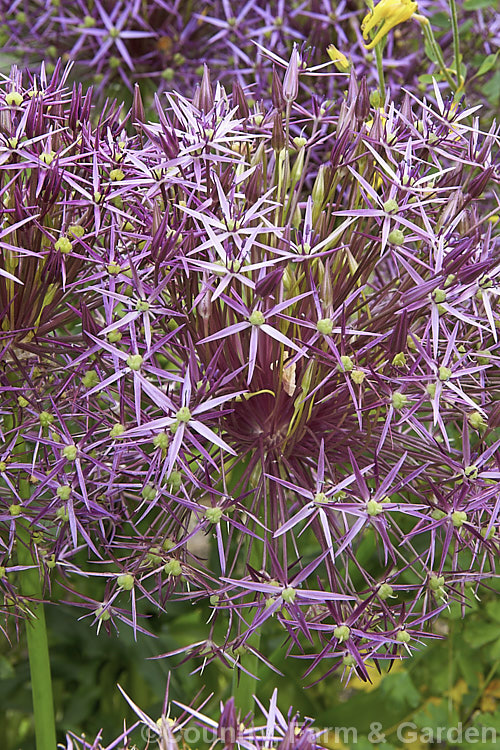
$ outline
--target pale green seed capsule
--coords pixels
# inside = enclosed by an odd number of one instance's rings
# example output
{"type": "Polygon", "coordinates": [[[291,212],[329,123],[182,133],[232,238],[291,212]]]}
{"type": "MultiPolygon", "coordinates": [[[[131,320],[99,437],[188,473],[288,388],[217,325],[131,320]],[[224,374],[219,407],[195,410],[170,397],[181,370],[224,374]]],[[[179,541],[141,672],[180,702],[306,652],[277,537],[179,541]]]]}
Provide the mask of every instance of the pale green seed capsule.
{"type": "Polygon", "coordinates": [[[398,411],[405,407],[408,403],[408,399],[405,394],[397,391],[392,394],[392,404],[395,410],[398,411]]]}
{"type": "Polygon", "coordinates": [[[399,352],[393,357],[392,364],[395,366],[400,367],[404,367],[406,364],[406,356],[404,352],[399,352]]]}
{"type": "Polygon", "coordinates": [[[296,597],[296,590],[292,587],[288,587],[284,589],[283,590],[281,594],[282,597],[285,602],[290,604],[294,602],[296,597]]]}
{"type": "Polygon", "coordinates": [[[429,579],[429,587],[434,591],[436,591],[443,587],[445,582],[444,576],[439,576],[432,575],[429,579]]]}
{"type": "Polygon", "coordinates": [[[341,367],[342,367],[344,371],[349,372],[353,370],[354,368],[354,364],[352,360],[349,356],[345,355],[340,356],[341,363],[341,367]]]}
{"type": "Polygon", "coordinates": [[[134,587],[134,577],[130,574],[123,574],[118,576],[117,581],[118,586],[123,589],[129,591],[134,587]]]}
{"type": "Polygon", "coordinates": [[[104,605],[100,607],[93,614],[100,620],[104,622],[110,620],[111,618],[111,614],[109,610],[109,608],[105,608],[104,605]]]}
{"type": "Polygon", "coordinates": [[[69,520],[69,514],[68,509],[64,506],[57,508],[56,514],[56,518],[60,520],[64,523],[67,523],[69,520]]]}
{"type": "MultiPolygon", "coordinates": [[[[153,445],[158,448],[162,450],[166,450],[169,444],[169,440],[168,436],[165,432],[161,432],[153,438],[153,445]]],[[[170,480],[172,480],[172,476],[171,474],[170,480]]]]}
{"type": "Polygon", "coordinates": [[[41,153],[40,157],[40,161],[48,166],[51,164],[55,157],[55,153],[52,151],[50,152],[45,152],[41,153]]]}
{"type": "Polygon", "coordinates": [[[182,476],[181,472],[177,471],[172,471],[168,480],[172,490],[172,492],[177,492],[182,484],[182,476]]]}
{"type": "Polygon", "coordinates": [[[95,386],[99,383],[99,376],[96,370],[88,370],[85,374],[82,379],[82,385],[86,388],[91,388],[95,386]]]}
{"type": "Polygon", "coordinates": [[[468,415],[468,421],[470,425],[473,429],[479,430],[486,427],[486,422],[484,418],[480,413],[476,411],[468,415]]]}
{"type": "Polygon", "coordinates": [[[439,304],[445,302],[447,297],[447,294],[445,290],[438,288],[436,288],[432,293],[432,298],[435,302],[439,304]]]}
{"type": "Polygon", "coordinates": [[[77,456],[77,447],[74,445],[67,445],[62,449],[62,454],[67,460],[71,461],[75,461],[75,460],[77,456]]]}
{"type": "Polygon", "coordinates": [[[351,372],[351,379],[352,379],[354,383],[359,385],[364,381],[365,377],[366,377],[364,372],[360,370],[356,369],[351,372]]]}
{"type": "Polygon", "coordinates": [[[333,321],[328,318],[324,318],[326,319],[321,319],[317,321],[316,327],[318,332],[324,335],[330,335],[333,330],[333,321]]]}
{"type": "Polygon", "coordinates": [[[170,559],[164,566],[164,570],[166,574],[176,577],[182,574],[182,569],[180,561],[176,559],[170,559]]]}
{"type": "Polygon", "coordinates": [[[72,242],[66,237],[62,237],[56,241],[55,245],[55,249],[63,254],[67,254],[71,252],[72,248],[72,242]]]}
{"type": "Polygon", "coordinates": [[[111,343],[117,343],[122,339],[123,335],[119,330],[115,329],[107,333],[107,340],[111,343]]]}
{"type": "Polygon", "coordinates": [[[395,229],[390,232],[388,236],[388,241],[392,244],[398,246],[402,245],[404,243],[405,237],[404,233],[400,229],[395,229]]]}
{"type": "Polygon", "coordinates": [[[314,498],[314,502],[321,505],[321,504],[328,502],[328,498],[326,494],[323,492],[319,492],[315,494],[314,498]]]}
{"type": "Polygon", "coordinates": [[[248,319],[251,324],[251,325],[260,326],[264,324],[265,322],[265,318],[262,312],[258,310],[254,310],[248,319]]]}
{"type": "Polygon", "coordinates": [[[385,601],[385,600],[393,595],[394,591],[393,587],[386,583],[382,583],[384,584],[381,584],[378,590],[378,595],[381,599],[385,601]]]}
{"type": "Polygon", "coordinates": [[[148,484],[142,489],[141,494],[144,500],[147,501],[153,501],[156,497],[157,492],[154,486],[150,484],[148,484]]]}
{"type": "Polygon", "coordinates": [[[440,509],[433,509],[430,515],[431,515],[432,519],[435,520],[439,521],[440,520],[446,516],[446,513],[440,509]]]}
{"type": "Polygon", "coordinates": [[[57,496],[62,500],[65,501],[69,500],[69,498],[71,494],[71,486],[69,485],[63,485],[59,487],[58,487],[56,491],[57,496]]]}
{"type": "Polygon", "coordinates": [[[125,427],[123,424],[119,423],[115,423],[109,433],[109,436],[112,438],[118,437],[124,433],[125,431],[125,427]]]}
{"type": "Polygon", "coordinates": [[[191,413],[188,407],[184,406],[180,408],[176,414],[176,418],[179,422],[188,423],[191,418],[191,413]]]}
{"type": "Polygon", "coordinates": [[[351,632],[349,627],[345,625],[339,625],[334,630],[334,636],[341,642],[347,640],[350,636],[350,632],[351,632]]]}
{"type": "Polygon", "coordinates": [[[138,354],[134,354],[129,356],[126,361],[126,363],[130,369],[135,371],[139,371],[142,365],[143,360],[142,356],[138,354]]]}
{"type": "Polygon", "coordinates": [[[382,503],[376,501],[376,500],[372,499],[367,502],[366,506],[366,510],[369,516],[373,516],[372,517],[380,515],[384,509],[382,503]]]}
{"type": "Polygon", "coordinates": [[[396,640],[401,643],[406,643],[410,642],[411,638],[410,634],[405,630],[399,630],[396,636],[396,640]]]}
{"type": "Polygon", "coordinates": [[[399,208],[398,204],[393,198],[389,199],[383,203],[383,210],[387,213],[392,213],[397,212],[399,208]]]}
{"type": "Polygon", "coordinates": [[[49,413],[45,411],[42,411],[39,416],[39,420],[42,427],[48,427],[54,420],[54,416],[49,413]]]}
{"type": "Polygon", "coordinates": [[[479,468],[475,465],[470,465],[464,468],[464,475],[467,479],[472,480],[473,480],[477,479],[479,472],[479,468]]]}
{"type": "Polygon", "coordinates": [[[460,529],[467,520],[467,513],[463,511],[454,511],[451,515],[453,526],[460,529]]]}
{"type": "Polygon", "coordinates": [[[76,238],[82,238],[85,233],[85,231],[83,227],[79,225],[70,225],[68,228],[68,234],[69,234],[76,238]]]}
{"type": "Polygon", "coordinates": [[[452,374],[452,370],[449,368],[445,366],[441,365],[439,368],[438,373],[439,380],[444,381],[445,381],[449,380],[452,374]]]}
{"type": "Polygon", "coordinates": [[[205,511],[205,515],[209,522],[214,524],[219,523],[223,514],[222,508],[216,506],[214,507],[207,507],[205,511]]]}

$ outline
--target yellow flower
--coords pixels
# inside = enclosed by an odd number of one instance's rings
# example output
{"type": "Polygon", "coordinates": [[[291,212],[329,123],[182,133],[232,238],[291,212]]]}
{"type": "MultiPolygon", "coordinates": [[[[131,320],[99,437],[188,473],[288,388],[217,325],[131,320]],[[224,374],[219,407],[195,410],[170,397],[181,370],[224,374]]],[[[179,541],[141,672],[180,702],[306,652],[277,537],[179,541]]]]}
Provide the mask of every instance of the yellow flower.
{"type": "Polygon", "coordinates": [[[327,52],[330,58],[334,63],[338,70],[343,73],[348,72],[351,66],[350,62],[346,56],[341,52],[332,44],[330,44],[327,49],[327,52]]]}
{"type": "Polygon", "coordinates": [[[373,48],[393,27],[410,19],[417,10],[417,3],[412,0],[381,0],[364,19],[361,26],[364,39],[368,39],[368,34],[374,27],[379,26],[376,35],[369,44],[364,46],[369,50],[373,48]]]}

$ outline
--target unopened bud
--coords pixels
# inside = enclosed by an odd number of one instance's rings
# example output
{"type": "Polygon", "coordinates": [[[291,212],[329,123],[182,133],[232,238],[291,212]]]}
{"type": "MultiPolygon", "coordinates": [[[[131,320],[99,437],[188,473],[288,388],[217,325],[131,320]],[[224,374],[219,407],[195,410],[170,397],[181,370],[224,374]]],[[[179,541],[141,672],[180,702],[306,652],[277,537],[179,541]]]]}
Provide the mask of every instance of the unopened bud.
{"type": "Polygon", "coordinates": [[[137,126],[142,125],[146,121],[144,108],[141,94],[140,89],[137,83],[134,86],[134,92],[132,108],[131,113],[132,117],[132,121],[138,130],[141,128],[137,126]]]}
{"type": "Polygon", "coordinates": [[[274,117],[271,138],[271,145],[274,151],[278,152],[282,151],[285,147],[285,139],[282,118],[280,113],[276,113],[274,117]]]}
{"type": "Polygon", "coordinates": [[[286,102],[289,103],[293,102],[296,98],[298,93],[299,77],[299,70],[300,56],[295,43],[294,45],[290,59],[284,78],[283,85],[283,96],[286,102]]]}
{"type": "Polygon", "coordinates": [[[202,81],[193,98],[193,104],[201,111],[207,113],[213,108],[214,102],[214,97],[211,83],[209,67],[204,63],[202,81]]]}
{"type": "Polygon", "coordinates": [[[324,179],[325,175],[325,165],[321,165],[318,170],[313,186],[312,191],[312,196],[313,204],[321,206],[324,200],[325,195],[325,183],[324,179]]]}
{"type": "Polygon", "coordinates": [[[298,182],[302,174],[304,165],[305,157],[305,149],[303,146],[298,152],[295,159],[291,172],[291,181],[293,185],[298,182]]]}
{"type": "Polygon", "coordinates": [[[246,96],[241,85],[237,80],[233,85],[232,94],[233,106],[237,106],[237,117],[244,120],[248,118],[250,113],[249,108],[247,101],[246,96]]]}
{"type": "Polygon", "coordinates": [[[363,76],[360,83],[355,105],[355,113],[357,118],[361,120],[365,120],[368,116],[370,111],[370,105],[368,89],[367,85],[366,76],[363,76]]]}

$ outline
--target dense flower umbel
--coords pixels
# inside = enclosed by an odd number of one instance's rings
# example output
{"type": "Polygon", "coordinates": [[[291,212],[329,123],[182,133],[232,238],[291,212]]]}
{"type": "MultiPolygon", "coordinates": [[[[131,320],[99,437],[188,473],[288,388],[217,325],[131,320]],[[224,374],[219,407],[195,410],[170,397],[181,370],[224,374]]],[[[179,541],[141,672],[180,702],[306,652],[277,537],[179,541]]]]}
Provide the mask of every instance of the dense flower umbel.
{"type": "MultiPolygon", "coordinates": [[[[451,599],[464,601],[464,591],[493,575],[498,546],[498,411],[494,399],[499,387],[498,227],[479,211],[495,203],[497,133],[483,133],[470,113],[442,101],[436,88],[437,110],[408,96],[399,110],[390,101],[383,110],[370,109],[365,83],[351,75],[347,96],[328,110],[293,103],[302,79],[292,59],[284,95],[275,79],[276,106],[249,107],[238,84],[230,95],[205,72],[194,102],[174,93],[158,104],[158,123],[140,123],[141,103],[136,95],[133,118],[137,134],[130,138],[115,116],[104,118],[95,132],[83,130],[77,156],[53,144],[61,168],[81,159],[83,174],[67,178],[70,186],[54,225],[41,233],[53,242],[76,210],[87,234],[63,248],[58,282],[74,320],[47,331],[48,352],[35,346],[3,363],[1,489],[4,565],[10,567],[17,523],[30,520],[34,547],[48,577],[72,571],[72,588],[78,573],[105,578],[102,601],[81,600],[96,627],[110,629],[118,620],[139,629],[135,604],[140,597],[161,608],[173,597],[209,597],[213,612],[206,639],[191,648],[204,659],[218,658],[234,666],[257,628],[282,627],[291,653],[310,660],[308,672],[321,665],[369,677],[368,659],[390,660],[416,649],[431,632],[431,622],[451,599]],[[84,547],[100,565],[77,566],[75,553],[84,547]],[[217,546],[217,564],[207,565],[206,536],[217,546]],[[77,270],[68,284],[63,271],[74,262],[77,270]],[[30,478],[32,492],[21,491],[21,479],[30,478]]],[[[46,174],[31,153],[12,172],[29,194],[46,174]]],[[[19,123],[28,93],[15,71],[3,93],[19,92],[19,123]]],[[[37,144],[60,137],[42,118],[37,144]]],[[[61,90],[54,111],[64,121],[70,101],[61,90]]]]}

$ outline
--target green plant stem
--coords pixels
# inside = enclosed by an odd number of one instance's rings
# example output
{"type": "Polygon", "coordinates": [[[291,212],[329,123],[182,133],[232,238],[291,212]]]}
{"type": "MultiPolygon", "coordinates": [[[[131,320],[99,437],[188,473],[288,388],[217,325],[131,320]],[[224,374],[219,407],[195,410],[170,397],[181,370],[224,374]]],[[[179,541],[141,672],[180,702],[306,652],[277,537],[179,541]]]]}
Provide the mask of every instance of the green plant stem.
{"type": "Polygon", "coordinates": [[[426,18],[422,24],[424,35],[436,58],[440,71],[444,76],[453,92],[456,90],[456,83],[450,75],[447,68],[440,48],[434,36],[431,25],[426,18]]]}
{"type": "MultiPolygon", "coordinates": [[[[34,566],[19,573],[19,588],[22,595],[30,600],[26,608],[26,630],[30,670],[36,743],[37,750],[57,750],[52,684],[46,622],[43,601],[43,592],[37,559],[31,553],[31,536],[28,526],[20,519],[16,524],[17,546],[17,559],[19,565],[34,566]]],[[[21,478],[19,485],[19,494],[24,501],[31,495],[29,482],[21,478]]],[[[22,446],[17,445],[15,449],[19,450],[22,446]]]]}
{"type": "Polygon", "coordinates": [[[377,71],[379,82],[380,95],[381,99],[381,103],[383,103],[385,99],[385,79],[383,67],[383,50],[385,43],[385,38],[375,45],[375,51],[377,71]]]}
{"type": "MultiPolygon", "coordinates": [[[[26,629],[31,679],[36,742],[36,750],[56,750],[56,738],[51,677],[48,643],[44,608],[42,600],[43,594],[38,566],[29,570],[20,571],[20,589],[22,596],[30,598],[29,609],[26,619],[26,629]]],[[[30,534],[28,530],[22,523],[18,523],[17,528],[18,561],[20,565],[38,565],[30,552],[30,534]]]]}
{"type": "Polygon", "coordinates": [[[457,80],[457,87],[456,94],[458,94],[462,88],[464,82],[461,73],[460,50],[460,45],[458,23],[457,12],[455,0],[449,0],[449,4],[451,16],[453,37],[454,54],[455,68],[457,80]]]}

